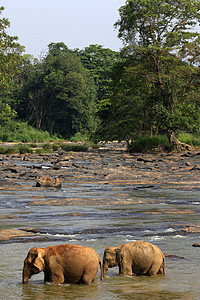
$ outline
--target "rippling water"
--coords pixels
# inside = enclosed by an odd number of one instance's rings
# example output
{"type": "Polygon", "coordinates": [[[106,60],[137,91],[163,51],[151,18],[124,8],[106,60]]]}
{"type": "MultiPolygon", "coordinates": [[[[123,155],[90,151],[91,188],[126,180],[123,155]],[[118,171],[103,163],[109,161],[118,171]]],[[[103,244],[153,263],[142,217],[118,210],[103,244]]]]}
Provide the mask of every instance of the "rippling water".
{"type": "Polygon", "coordinates": [[[192,189],[192,190],[173,188],[166,184],[158,188],[134,189],[130,186],[122,185],[83,184],[70,183],[63,185],[61,190],[12,191],[1,190],[0,199],[1,215],[13,215],[14,219],[8,219],[3,221],[1,228],[20,228],[35,227],[37,233],[36,237],[29,237],[23,240],[17,239],[1,243],[0,268],[0,299],[114,299],[200,299],[199,269],[200,257],[200,248],[191,247],[194,242],[200,243],[200,234],[187,234],[181,230],[184,224],[197,224],[200,219],[200,189],[192,189]],[[45,247],[49,245],[65,243],[79,244],[94,248],[102,258],[105,247],[118,245],[137,240],[144,240],[156,244],[164,253],[179,256],[184,258],[166,258],[166,276],[157,275],[152,277],[136,276],[122,278],[118,276],[118,268],[109,269],[106,277],[102,282],[98,279],[97,283],[89,286],[68,284],[61,285],[43,284],[43,274],[39,274],[32,277],[29,284],[22,286],[21,281],[23,262],[29,249],[34,246],[45,247]],[[75,198],[95,199],[97,205],[70,205],[64,206],[42,205],[30,205],[36,199],[65,199],[66,197],[75,198]],[[105,198],[119,198],[123,197],[125,205],[101,205],[101,200],[105,198]],[[129,200],[134,198],[138,200],[133,204],[128,204],[129,200]]]}

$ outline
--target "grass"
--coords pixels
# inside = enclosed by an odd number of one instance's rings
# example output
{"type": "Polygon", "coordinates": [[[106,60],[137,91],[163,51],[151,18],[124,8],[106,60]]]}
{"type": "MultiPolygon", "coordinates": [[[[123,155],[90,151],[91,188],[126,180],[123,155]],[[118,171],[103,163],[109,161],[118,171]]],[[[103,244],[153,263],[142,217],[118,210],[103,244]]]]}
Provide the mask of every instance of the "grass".
{"type": "Polygon", "coordinates": [[[76,142],[85,141],[89,140],[89,136],[86,134],[82,134],[78,132],[77,133],[69,139],[71,140],[69,141],[76,142]]]}
{"type": "Polygon", "coordinates": [[[14,121],[10,121],[5,127],[0,127],[0,141],[3,142],[19,142],[23,143],[32,142],[42,142],[59,140],[57,136],[56,135],[52,136],[46,131],[39,130],[28,125],[26,124],[28,123],[14,121]]]}
{"type": "Polygon", "coordinates": [[[20,145],[10,146],[0,146],[0,154],[5,154],[7,155],[17,153],[23,154],[28,153],[33,153],[33,151],[28,145],[22,144],[18,144],[20,145]]]}
{"type": "MultiPolygon", "coordinates": [[[[134,152],[138,152],[138,153],[142,152],[146,152],[158,149],[165,151],[171,151],[173,150],[173,146],[169,144],[169,143],[168,139],[166,135],[158,135],[155,137],[146,136],[140,137],[138,138],[133,141],[128,148],[129,152],[133,153],[134,152]]],[[[191,146],[196,148],[200,147],[200,137],[188,133],[182,132],[177,135],[178,140],[181,142],[191,145],[191,146]]]]}
{"type": "Polygon", "coordinates": [[[157,148],[167,151],[171,151],[171,146],[168,141],[167,136],[161,135],[159,135],[155,137],[146,136],[137,138],[137,139],[132,142],[128,148],[128,150],[130,153],[137,152],[147,152],[153,150],[157,148]]]}
{"type": "Polygon", "coordinates": [[[7,155],[17,153],[23,154],[26,153],[34,153],[34,152],[38,154],[45,153],[49,153],[61,150],[68,152],[85,152],[88,150],[88,146],[84,144],[72,144],[56,143],[50,144],[52,143],[46,143],[42,145],[40,144],[39,143],[38,148],[36,144],[29,143],[31,144],[19,144],[12,146],[0,146],[0,154],[4,154],[7,155]]]}
{"type": "Polygon", "coordinates": [[[183,132],[178,135],[178,139],[179,141],[190,145],[194,147],[200,147],[200,136],[196,136],[188,133],[183,132]]]}

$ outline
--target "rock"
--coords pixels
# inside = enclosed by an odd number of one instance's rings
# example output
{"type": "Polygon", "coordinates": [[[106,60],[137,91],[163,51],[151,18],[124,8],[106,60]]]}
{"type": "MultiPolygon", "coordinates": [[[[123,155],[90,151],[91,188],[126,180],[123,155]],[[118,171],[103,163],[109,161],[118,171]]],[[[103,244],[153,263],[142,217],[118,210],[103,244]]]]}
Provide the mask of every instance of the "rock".
{"type": "Polygon", "coordinates": [[[9,167],[2,170],[3,171],[7,171],[13,173],[18,173],[18,170],[15,168],[9,167]]]}
{"type": "Polygon", "coordinates": [[[200,233],[200,226],[189,226],[183,229],[181,230],[188,233],[200,233]]]}
{"type": "Polygon", "coordinates": [[[37,178],[36,188],[37,187],[46,187],[61,188],[61,183],[60,179],[47,176],[45,176],[43,177],[37,178]]]}
{"type": "Polygon", "coordinates": [[[35,236],[35,234],[26,232],[26,231],[15,229],[3,229],[5,230],[0,230],[0,241],[4,241],[9,240],[16,237],[20,237],[35,236]]]}
{"type": "Polygon", "coordinates": [[[195,170],[199,171],[200,170],[200,166],[195,165],[192,169],[191,167],[191,170],[195,170]]]}
{"type": "Polygon", "coordinates": [[[171,259],[184,259],[184,257],[171,254],[165,254],[165,257],[171,259]]]}
{"type": "Polygon", "coordinates": [[[196,247],[200,247],[200,243],[195,243],[191,246],[196,247]]]}

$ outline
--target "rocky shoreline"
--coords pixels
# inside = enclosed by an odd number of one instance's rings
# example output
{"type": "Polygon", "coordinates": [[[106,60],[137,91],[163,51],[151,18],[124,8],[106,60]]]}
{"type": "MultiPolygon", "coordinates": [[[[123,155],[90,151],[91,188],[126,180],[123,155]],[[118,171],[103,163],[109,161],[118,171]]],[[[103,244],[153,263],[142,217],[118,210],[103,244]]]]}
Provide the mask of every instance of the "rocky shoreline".
{"type": "MultiPolygon", "coordinates": [[[[60,181],[61,185],[66,184],[75,184],[78,186],[84,183],[97,183],[103,186],[110,185],[115,192],[116,197],[109,199],[103,199],[99,200],[95,199],[76,198],[58,199],[33,199],[30,205],[52,205],[56,206],[69,205],[122,205],[139,203],[151,203],[151,199],[128,198],[126,193],[123,194],[120,185],[130,186],[136,190],[157,187],[162,188],[166,183],[169,187],[184,190],[192,190],[200,188],[200,150],[194,150],[178,153],[165,153],[131,154],[127,153],[123,147],[120,148],[107,145],[102,148],[85,152],[80,152],[66,153],[65,151],[46,154],[30,154],[22,155],[18,154],[8,156],[0,155],[0,192],[17,190],[30,191],[50,189],[54,187],[48,187],[37,184],[38,178],[46,176],[60,181]]],[[[18,237],[30,236],[35,234],[24,230],[10,230],[2,229],[0,232],[0,242],[18,237]]],[[[167,209],[158,211],[151,211],[150,214],[189,214],[195,212],[192,210],[167,209]]],[[[198,224],[185,224],[181,230],[188,233],[200,233],[200,223],[198,224]]],[[[18,217],[11,215],[0,215],[1,221],[18,217]]]]}

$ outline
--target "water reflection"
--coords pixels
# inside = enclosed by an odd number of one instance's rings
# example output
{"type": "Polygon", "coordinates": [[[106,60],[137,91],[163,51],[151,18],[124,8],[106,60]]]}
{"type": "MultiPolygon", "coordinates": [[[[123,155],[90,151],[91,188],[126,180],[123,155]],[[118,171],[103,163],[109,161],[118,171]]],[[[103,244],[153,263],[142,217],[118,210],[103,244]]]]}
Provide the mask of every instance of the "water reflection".
{"type": "Polygon", "coordinates": [[[22,299],[77,299],[92,299],[90,300],[99,299],[106,299],[105,295],[102,291],[102,287],[99,283],[89,285],[89,286],[81,284],[64,284],[60,285],[52,284],[41,284],[37,283],[39,284],[31,284],[23,285],[22,288],[22,299]]]}

